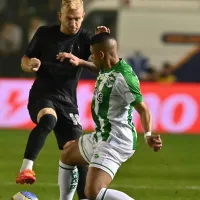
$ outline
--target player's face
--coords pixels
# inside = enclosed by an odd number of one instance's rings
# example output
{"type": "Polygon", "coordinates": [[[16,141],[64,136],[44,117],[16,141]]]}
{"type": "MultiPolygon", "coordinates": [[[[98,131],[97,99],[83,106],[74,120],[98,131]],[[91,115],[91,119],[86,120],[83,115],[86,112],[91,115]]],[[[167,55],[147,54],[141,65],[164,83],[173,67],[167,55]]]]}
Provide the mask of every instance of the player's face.
{"type": "Polygon", "coordinates": [[[103,65],[103,56],[102,52],[97,50],[92,46],[90,46],[91,58],[93,63],[100,69],[102,69],[103,65]]]}
{"type": "Polygon", "coordinates": [[[76,34],[79,30],[82,24],[83,19],[85,14],[83,8],[84,7],[81,7],[77,9],[71,9],[65,6],[61,8],[61,12],[59,14],[59,19],[61,23],[61,27],[63,32],[68,34],[70,35],[72,35],[76,34]]]}

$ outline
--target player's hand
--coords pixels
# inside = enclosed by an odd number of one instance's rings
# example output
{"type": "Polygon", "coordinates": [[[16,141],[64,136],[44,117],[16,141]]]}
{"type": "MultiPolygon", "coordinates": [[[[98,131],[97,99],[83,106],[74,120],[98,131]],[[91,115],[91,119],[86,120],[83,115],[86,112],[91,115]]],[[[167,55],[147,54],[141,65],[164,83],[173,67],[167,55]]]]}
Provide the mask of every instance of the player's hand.
{"type": "Polygon", "coordinates": [[[74,66],[79,66],[80,64],[80,59],[72,54],[70,53],[61,52],[63,53],[59,53],[56,57],[57,60],[61,60],[59,61],[62,62],[66,59],[69,59],[69,62],[74,66]]]}
{"type": "Polygon", "coordinates": [[[161,150],[162,146],[162,141],[160,137],[160,135],[153,135],[145,137],[145,140],[149,147],[150,147],[156,152],[160,150],[161,150]]]}
{"type": "Polygon", "coordinates": [[[104,26],[98,26],[95,31],[95,34],[98,34],[104,32],[110,33],[110,29],[104,26]]]}
{"type": "Polygon", "coordinates": [[[39,59],[35,58],[31,58],[28,64],[28,65],[31,71],[32,70],[34,72],[38,71],[38,70],[41,65],[41,61],[39,59]]]}

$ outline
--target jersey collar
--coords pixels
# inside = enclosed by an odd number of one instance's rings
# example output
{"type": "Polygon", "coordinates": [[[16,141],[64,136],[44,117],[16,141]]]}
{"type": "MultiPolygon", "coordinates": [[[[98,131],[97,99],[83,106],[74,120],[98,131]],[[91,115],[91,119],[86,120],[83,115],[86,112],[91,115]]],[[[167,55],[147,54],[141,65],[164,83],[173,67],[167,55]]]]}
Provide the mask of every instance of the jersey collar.
{"type": "Polygon", "coordinates": [[[102,70],[102,73],[105,73],[110,72],[114,70],[120,66],[121,66],[121,64],[123,60],[124,59],[120,58],[120,61],[117,63],[111,68],[104,70],[102,70]]]}

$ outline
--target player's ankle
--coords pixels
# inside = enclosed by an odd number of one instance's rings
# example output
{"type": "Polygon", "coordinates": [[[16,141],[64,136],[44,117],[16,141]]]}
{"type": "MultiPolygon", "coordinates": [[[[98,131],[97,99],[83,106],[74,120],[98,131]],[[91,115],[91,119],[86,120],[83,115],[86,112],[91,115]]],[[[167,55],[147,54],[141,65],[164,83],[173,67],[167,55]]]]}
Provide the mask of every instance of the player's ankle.
{"type": "Polygon", "coordinates": [[[24,158],[23,161],[20,171],[21,172],[28,169],[31,170],[32,170],[34,162],[34,161],[24,158]]]}

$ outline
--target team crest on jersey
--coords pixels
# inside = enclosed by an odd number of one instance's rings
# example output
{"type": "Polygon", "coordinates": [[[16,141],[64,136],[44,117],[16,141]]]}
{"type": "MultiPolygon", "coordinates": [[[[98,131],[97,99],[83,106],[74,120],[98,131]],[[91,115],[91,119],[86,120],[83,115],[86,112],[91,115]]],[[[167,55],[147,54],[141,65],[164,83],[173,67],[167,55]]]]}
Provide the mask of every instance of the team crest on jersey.
{"type": "Polygon", "coordinates": [[[107,87],[110,88],[114,85],[114,81],[115,81],[114,77],[108,77],[106,84],[107,87]]]}

